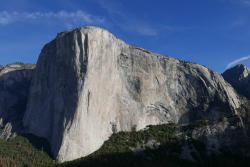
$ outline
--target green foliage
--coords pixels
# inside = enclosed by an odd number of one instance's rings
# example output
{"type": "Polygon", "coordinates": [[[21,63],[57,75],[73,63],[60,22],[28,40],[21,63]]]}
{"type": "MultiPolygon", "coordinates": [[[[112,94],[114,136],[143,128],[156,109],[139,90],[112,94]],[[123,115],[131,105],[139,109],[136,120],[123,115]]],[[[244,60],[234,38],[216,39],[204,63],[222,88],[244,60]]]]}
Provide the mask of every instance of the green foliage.
{"type": "MultiPolygon", "coordinates": [[[[40,149],[36,149],[31,143],[27,137],[19,136],[15,137],[15,138],[7,140],[0,139],[0,166],[3,167],[52,167],[54,164],[53,160],[50,157],[46,152],[44,152],[42,146],[40,149]]],[[[39,138],[32,136],[35,140],[39,141],[39,138]]]]}
{"type": "Polygon", "coordinates": [[[192,123],[188,126],[190,130],[196,129],[208,126],[209,125],[209,121],[207,120],[199,120],[195,121],[194,123],[192,123]]]}
{"type": "Polygon", "coordinates": [[[120,132],[115,134],[111,136],[109,140],[105,142],[103,146],[96,152],[94,153],[95,157],[97,155],[102,155],[112,153],[120,153],[127,152],[131,151],[131,148],[133,148],[137,146],[137,144],[142,144],[150,140],[154,140],[162,144],[162,145],[170,143],[173,144],[177,144],[176,131],[176,126],[172,124],[167,124],[169,125],[161,125],[149,126],[147,130],[136,131],[128,132],[120,132]]]}
{"type": "Polygon", "coordinates": [[[186,164],[193,164],[195,163],[179,159],[171,156],[166,157],[166,149],[172,153],[179,154],[181,150],[180,151],[179,141],[176,134],[178,129],[176,125],[172,124],[166,124],[160,125],[148,126],[145,130],[128,132],[120,132],[112,135],[109,140],[107,140],[99,150],[88,156],[74,161],[61,164],[60,167],[65,167],[98,166],[102,167],[123,166],[131,166],[129,167],[138,166],[161,166],[164,164],[168,164],[172,166],[176,166],[178,164],[182,164],[182,166],[186,164]],[[132,150],[139,145],[143,145],[149,141],[153,141],[152,140],[161,144],[158,149],[152,149],[148,148],[142,152],[133,152],[132,150]]]}
{"type": "MultiPolygon", "coordinates": [[[[139,167],[160,167],[164,166],[175,167],[215,167],[219,166],[236,167],[241,167],[250,166],[250,160],[232,156],[220,156],[208,157],[201,159],[206,149],[205,144],[200,141],[185,137],[186,134],[179,134],[180,127],[174,124],[166,124],[162,125],[149,126],[143,130],[139,131],[125,132],[114,133],[103,145],[99,150],[88,156],[74,161],[59,164],[52,160],[49,155],[49,146],[45,140],[31,135],[23,135],[6,141],[4,140],[0,140],[0,167],[139,167]],[[190,144],[196,149],[196,152],[191,153],[197,162],[180,159],[179,156],[181,150],[181,146],[184,142],[190,144]],[[147,148],[144,150],[134,152],[138,145],[144,145],[148,142],[153,140],[161,145],[153,148],[147,148]]],[[[187,127],[193,129],[208,126],[209,122],[205,120],[200,120],[187,127]]]]}
{"type": "MultiPolygon", "coordinates": [[[[79,159],[74,161],[68,162],[58,165],[58,167],[139,167],[166,167],[211,167],[223,166],[232,167],[243,167],[250,166],[250,160],[245,159],[233,156],[226,156],[204,157],[203,153],[205,152],[206,148],[205,144],[200,141],[192,139],[187,139],[188,143],[193,145],[198,152],[193,152],[192,154],[196,161],[197,162],[180,159],[179,155],[177,150],[180,149],[180,144],[184,137],[178,138],[178,126],[173,124],[164,125],[150,126],[144,131],[132,132],[120,132],[111,136],[109,140],[105,142],[103,146],[99,150],[92,154],[84,158],[79,159]],[[158,141],[160,141],[161,145],[158,149],[147,149],[142,152],[137,153],[133,153],[130,148],[135,146],[139,143],[146,143],[144,142],[152,139],[158,141]],[[173,146],[178,149],[171,149],[173,146]],[[168,155],[169,151],[169,150],[173,151],[168,155]]],[[[194,128],[207,126],[209,121],[198,121],[190,127],[194,128]]]]}

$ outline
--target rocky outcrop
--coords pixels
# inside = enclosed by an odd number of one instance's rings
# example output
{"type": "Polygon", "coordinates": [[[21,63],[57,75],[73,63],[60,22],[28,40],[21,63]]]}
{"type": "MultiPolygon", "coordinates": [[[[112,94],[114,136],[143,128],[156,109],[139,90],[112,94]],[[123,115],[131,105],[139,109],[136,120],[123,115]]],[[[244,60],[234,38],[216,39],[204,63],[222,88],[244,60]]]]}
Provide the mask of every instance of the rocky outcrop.
{"type": "Polygon", "coordinates": [[[206,119],[212,122],[216,122],[224,116],[236,116],[236,110],[241,104],[238,95],[231,86],[225,81],[221,75],[210,70],[205,66],[183,61],[167,56],[163,56],[141,48],[125,43],[107,31],[97,27],[83,27],[69,31],[59,33],[55,39],[49,43],[42,49],[31,85],[28,103],[23,123],[30,133],[47,138],[51,145],[53,156],[62,162],[75,159],[89,154],[98,149],[113,132],[139,130],[149,125],[171,123],[187,124],[196,120],[206,119]]]}
{"type": "MultiPolygon", "coordinates": [[[[241,116],[243,124],[244,124],[245,133],[249,136],[250,136],[250,92],[250,69],[246,66],[242,64],[239,64],[234,67],[227,70],[222,74],[225,80],[229,82],[235,89],[237,92],[243,96],[241,102],[242,100],[242,105],[237,110],[239,115],[241,116]]],[[[246,147],[249,148],[250,148],[250,147],[246,147]]],[[[248,138],[249,141],[249,137],[248,138]]]]}
{"type": "Polygon", "coordinates": [[[229,82],[238,92],[239,93],[247,97],[248,98],[250,98],[250,69],[246,66],[242,64],[239,64],[234,67],[227,70],[222,74],[225,80],[229,82]]]}
{"type": "Polygon", "coordinates": [[[22,121],[23,117],[26,107],[30,83],[34,66],[35,65],[27,64],[17,63],[15,64],[11,64],[4,66],[0,66],[0,122],[0,138],[4,138],[6,139],[14,135],[18,132],[23,131],[22,125],[22,121]]]}

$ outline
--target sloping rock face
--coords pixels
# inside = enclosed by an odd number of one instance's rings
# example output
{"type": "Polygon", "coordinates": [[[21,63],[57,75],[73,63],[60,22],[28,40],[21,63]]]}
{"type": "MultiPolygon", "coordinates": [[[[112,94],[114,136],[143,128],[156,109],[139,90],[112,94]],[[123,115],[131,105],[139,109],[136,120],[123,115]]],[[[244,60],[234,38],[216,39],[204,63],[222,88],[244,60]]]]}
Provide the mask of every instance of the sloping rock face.
{"type": "MultiPolygon", "coordinates": [[[[225,80],[229,82],[235,89],[238,93],[244,96],[241,101],[242,101],[242,105],[238,109],[238,113],[241,117],[244,124],[244,127],[248,137],[249,135],[250,136],[250,94],[250,70],[246,65],[240,64],[234,67],[227,70],[222,74],[225,80]]],[[[249,141],[249,136],[248,138],[249,141]]]]}
{"type": "Polygon", "coordinates": [[[51,145],[53,154],[60,162],[71,160],[88,155],[99,148],[111,134],[120,131],[138,130],[150,125],[168,123],[186,124],[198,119],[207,119],[211,121],[217,121],[224,115],[235,115],[240,103],[239,97],[231,86],[218,74],[201,65],[175,59],[167,56],[163,56],[123,42],[107,31],[96,27],[84,27],[70,31],[59,33],[55,39],[49,43],[42,49],[31,85],[29,99],[23,123],[30,133],[47,138],[51,145]]]}
{"type": "Polygon", "coordinates": [[[29,88],[33,70],[34,66],[35,65],[27,64],[15,63],[17,64],[12,64],[5,66],[0,66],[0,122],[0,138],[4,138],[6,139],[23,130],[22,125],[22,121],[24,113],[26,109],[26,106],[29,93],[29,88]]]}
{"type": "Polygon", "coordinates": [[[248,98],[250,98],[250,69],[246,66],[242,64],[239,64],[234,67],[227,70],[222,74],[225,80],[229,82],[239,93],[247,97],[248,98]]]}

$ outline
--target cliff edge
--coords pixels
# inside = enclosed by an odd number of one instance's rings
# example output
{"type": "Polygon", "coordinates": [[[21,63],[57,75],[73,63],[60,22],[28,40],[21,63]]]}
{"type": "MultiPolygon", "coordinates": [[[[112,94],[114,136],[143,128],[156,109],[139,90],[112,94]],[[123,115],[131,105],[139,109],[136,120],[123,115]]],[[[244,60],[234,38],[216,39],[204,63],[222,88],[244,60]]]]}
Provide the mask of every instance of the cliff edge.
{"type": "Polygon", "coordinates": [[[59,33],[55,39],[46,45],[42,50],[32,79],[27,107],[24,118],[23,123],[28,132],[46,138],[51,144],[53,156],[61,162],[71,160],[85,156],[95,151],[114,133],[121,131],[139,130],[151,125],[170,123],[187,124],[196,120],[206,119],[212,122],[216,122],[223,116],[236,116],[236,110],[241,104],[240,98],[233,88],[225,81],[221,75],[208,69],[207,67],[189,62],[182,61],[168,56],[163,56],[141,48],[126,43],[116,37],[106,30],[96,27],[89,26],[59,33]]]}

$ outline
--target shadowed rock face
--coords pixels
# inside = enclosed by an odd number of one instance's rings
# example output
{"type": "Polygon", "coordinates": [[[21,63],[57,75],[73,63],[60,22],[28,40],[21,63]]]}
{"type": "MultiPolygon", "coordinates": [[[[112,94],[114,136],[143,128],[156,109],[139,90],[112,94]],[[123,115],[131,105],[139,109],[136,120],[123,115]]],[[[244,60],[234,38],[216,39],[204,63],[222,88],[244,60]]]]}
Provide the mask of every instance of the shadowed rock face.
{"type": "Polygon", "coordinates": [[[248,98],[250,98],[250,69],[248,69],[245,65],[241,64],[239,64],[234,67],[227,70],[222,74],[225,80],[229,82],[238,92],[239,93],[247,97],[248,98]]]}
{"type": "Polygon", "coordinates": [[[17,64],[12,64],[5,66],[0,66],[0,100],[0,138],[8,138],[12,136],[16,133],[23,131],[22,125],[22,121],[23,117],[26,107],[27,102],[30,83],[34,66],[30,64],[23,64],[15,63],[17,64]]]}
{"type": "Polygon", "coordinates": [[[239,98],[232,87],[218,74],[201,65],[175,59],[167,56],[163,56],[123,42],[107,31],[96,27],[84,27],[70,31],[59,33],[55,39],[49,43],[42,49],[32,81],[27,108],[23,123],[30,133],[47,138],[51,145],[53,155],[60,161],[67,161],[88,155],[99,148],[112,133],[120,131],[130,131],[134,129],[138,130],[150,125],[174,122],[184,124],[200,119],[207,119],[211,121],[216,121],[224,115],[235,115],[235,109],[240,106],[239,98]]]}

